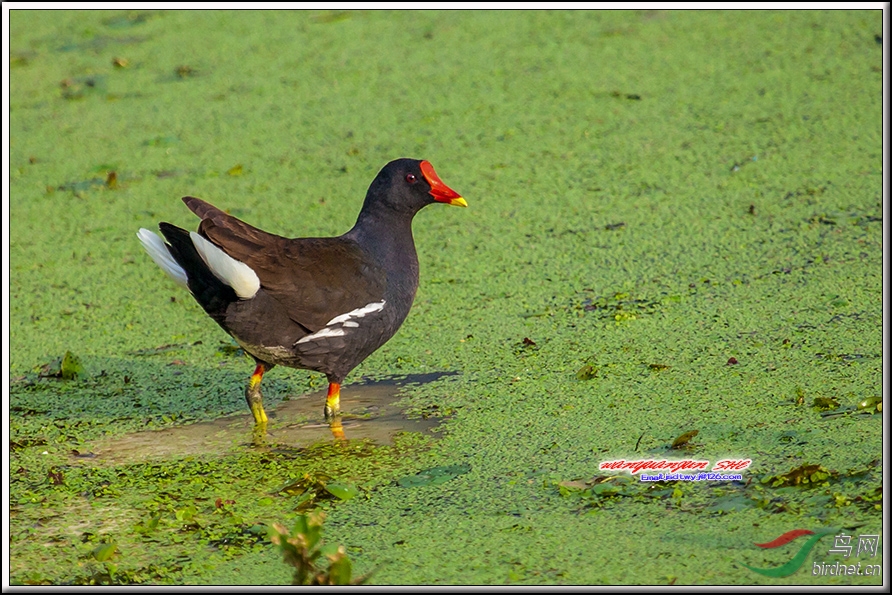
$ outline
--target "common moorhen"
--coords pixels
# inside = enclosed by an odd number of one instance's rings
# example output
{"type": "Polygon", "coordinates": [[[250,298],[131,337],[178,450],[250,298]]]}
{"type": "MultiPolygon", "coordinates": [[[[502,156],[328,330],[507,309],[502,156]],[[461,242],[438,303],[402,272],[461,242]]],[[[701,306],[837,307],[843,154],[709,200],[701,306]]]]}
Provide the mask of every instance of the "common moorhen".
{"type": "Polygon", "coordinates": [[[166,242],[144,227],[136,234],[149,255],[174,281],[188,289],[207,313],[256,361],[256,367],[244,394],[257,424],[267,422],[259,386],[264,373],[276,365],[313,370],[326,374],[329,384],[325,408],[326,420],[339,416],[339,387],[348,373],[395,334],[410,310],[418,283],[418,262],[411,229],[412,218],[421,208],[436,201],[463,207],[468,205],[460,195],[444,184],[428,161],[402,158],[388,163],[371,183],[354,228],[339,237],[290,239],[262,231],[195,197],[183,197],[183,201],[201,219],[197,234],[164,222],[158,224],[166,242]]]}

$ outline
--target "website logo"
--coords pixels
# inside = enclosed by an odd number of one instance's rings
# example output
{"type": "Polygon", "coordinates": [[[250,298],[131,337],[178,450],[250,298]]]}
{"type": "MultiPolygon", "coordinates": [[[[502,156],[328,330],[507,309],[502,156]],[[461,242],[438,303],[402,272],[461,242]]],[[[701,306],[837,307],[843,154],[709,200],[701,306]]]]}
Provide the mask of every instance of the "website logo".
{"type": "MultiPolygon", "coordinates": [[[[768,542],[753,544],[764,549],[779,548],[803,536],[811,536],[788,562],[773,568],[757,568],[744,563],[740,563],[752,571],[771,578],[783,578],[791,575],[800,569],[811,551],[824,536],[835,534],[834,546],[828,550],[828,554],[840,554],[849,559],[853,552],[852,537],[837,529],[828,529],[817,532],[806,529],[796,529],[787,532],[768,542]]],[[[817,576],[868,575],[880,576],[882,566],[874,564],[868,564],[863,567],[859,560],[857,564],[825,563],[814,561],[812,570],[812,574],[817,576]]],[[[854,552],[856,557],[866,554],[875,558],[879,548],[879,535],[858,535],[854,552]]]]}

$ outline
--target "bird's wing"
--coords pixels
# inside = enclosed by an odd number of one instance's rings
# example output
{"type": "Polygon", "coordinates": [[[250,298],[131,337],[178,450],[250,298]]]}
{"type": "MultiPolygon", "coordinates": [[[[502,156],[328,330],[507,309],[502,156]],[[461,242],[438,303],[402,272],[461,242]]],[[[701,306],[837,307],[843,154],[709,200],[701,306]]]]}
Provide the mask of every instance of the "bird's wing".
{"type": "Polygon", "coordinates": [[[355,242],[342,238],[316,238],[290,239],[260,230],[197,198],[184,196],[184,203],[202,219],[198,229],[199,234],[211,241],[232,257],[248,265],[257,274],[262,288],[286,310],[290,318],[311,332],[321,329],[333,318],[382,299],[386,281],[386,273],[366,255],[355,242]]]}

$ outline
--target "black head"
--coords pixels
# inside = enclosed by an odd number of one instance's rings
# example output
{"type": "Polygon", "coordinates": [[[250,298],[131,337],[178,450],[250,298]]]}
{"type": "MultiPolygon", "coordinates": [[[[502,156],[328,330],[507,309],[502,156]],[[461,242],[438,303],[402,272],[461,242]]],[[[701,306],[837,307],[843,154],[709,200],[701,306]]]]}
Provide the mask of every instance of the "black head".
{"type": "Polygon", "coordinates": [[[467,206],[466,201],[457,193],[444,184],[428,161],[404,158],[392,161],[384,166],[370,185],[362,210],[387,210],[412,216],[425,206],[434,202],[441,202],[457,206],[467,206]]]}

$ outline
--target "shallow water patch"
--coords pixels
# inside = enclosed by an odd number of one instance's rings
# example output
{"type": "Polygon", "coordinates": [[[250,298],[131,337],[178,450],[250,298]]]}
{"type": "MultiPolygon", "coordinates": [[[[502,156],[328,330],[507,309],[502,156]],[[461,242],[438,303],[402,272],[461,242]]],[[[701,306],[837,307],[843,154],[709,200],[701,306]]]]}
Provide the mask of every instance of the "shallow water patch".
{"type": "MultiPolygon", "coordinates": [[[[331,427],[323,420],[324,390],[285,399],[271,411],[266,436],[259,442],[253,433],[254,419],[247,413],[223,417],[215,420],[159,430],[136,432],[96,442],[86,450],[96,455],[90,458],[78,457],[78,462],[86,460],[117,464],[157,458],[171,458],[187,456],[233,454],[262,444],[263,448],[302,448],[320,442],[333,440],[331,427]]],[[[401,432],[416,432],[430,434],[439,424],[439,418],[409,418],[396,404],[401,397],[400,388],[405,385],[426,383],[454,373],[436,372],[346,386],[341,395],[342,425],[345,439],[364,440],[379,444],[391,444],[395,435],[401,432]]]]}

